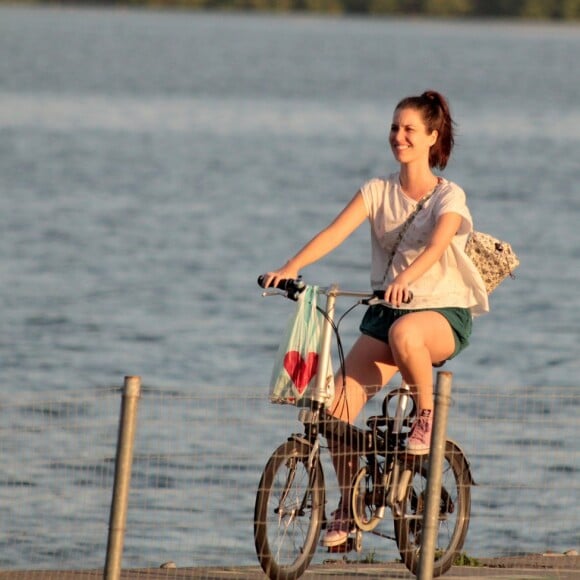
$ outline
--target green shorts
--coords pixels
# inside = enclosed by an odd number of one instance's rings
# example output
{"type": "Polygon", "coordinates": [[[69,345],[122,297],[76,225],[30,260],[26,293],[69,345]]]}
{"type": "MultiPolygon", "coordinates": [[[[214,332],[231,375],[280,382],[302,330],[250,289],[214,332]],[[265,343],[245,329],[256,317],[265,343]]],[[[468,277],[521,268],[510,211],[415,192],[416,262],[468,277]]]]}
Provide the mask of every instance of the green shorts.
{"type": "Polygon", "coordinates": [[[472,330],[472,317],[469,309],[456,307],[419,309],[415,310],[405,309],[395,309],[378,304],[368,308],[360,324],[360,331],[364,334],[382,341],[388,344],[388,335],[390,327],[401,317],[412,312],[429,311],[437,312],[444,316],[449,323],[453,332],[455,343],[455,349],[449,359],[453,358],[468,346],[470,337],[472,330]]]}

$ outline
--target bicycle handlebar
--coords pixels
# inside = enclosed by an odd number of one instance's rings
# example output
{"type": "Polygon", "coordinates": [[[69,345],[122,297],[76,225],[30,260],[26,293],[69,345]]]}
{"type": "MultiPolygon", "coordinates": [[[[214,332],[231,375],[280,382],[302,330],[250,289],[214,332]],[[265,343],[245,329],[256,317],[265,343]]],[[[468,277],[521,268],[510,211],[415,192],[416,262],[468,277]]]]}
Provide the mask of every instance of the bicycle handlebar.
{"type": "MultiPolygon", "coordinates": [[[[263,288],[275,288],[284,292],[288,298],[296,301],[301,292],[306,288],[306,283],[301,278],[295,279],[282,279],[278,281],[276,285],[271,284],[267,286],[264,285],[265,275],[260,275],[257,280],[258,285],[263,288]]],[[[372,295],[361,293],[353,293],[345,291],[344,294],[362,297],[361,304],[370,305],[382,304],[393,307],[393,306],[384,300],[384,291],[374,291],[372,295]]],[[[413,293],[409,291],[409,299],[403,302],[408,305],[413,299],[413,293]]]]}

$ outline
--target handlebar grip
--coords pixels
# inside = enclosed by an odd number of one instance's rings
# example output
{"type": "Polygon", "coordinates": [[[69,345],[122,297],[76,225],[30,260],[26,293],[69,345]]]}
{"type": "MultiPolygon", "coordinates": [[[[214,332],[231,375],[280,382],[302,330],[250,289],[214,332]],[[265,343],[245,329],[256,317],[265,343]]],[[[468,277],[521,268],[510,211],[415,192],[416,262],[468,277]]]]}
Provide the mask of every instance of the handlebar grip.
{"type": "Polygon", "coordinates": [[[266,287],[264,284],[265,277],[264,275],[260,275],[259,277],[258,275],[257,281],[258,285],[263,288],[267,288],[266,287]]]}
{"type": "Polygon", "coordinates": [[[280,289],[285,290],[285,286],[287,282],[287,280],[279,280],[278,285],[277,283],[274,287],[271,283],[267,286],[265,286],[265,275],[260,275],[257,280],[258,285],[263,288],[275,287],[280,289]]]}
{"type": "MultiPolygon", "coordinates": [[[[374,291],[373,295],[375,296],[373,297],[380,299],[378,300],[384,301],[385,292],[383,291],[374,291]]],[[[409,290],[407,300],[403,300],[403,304],[410,304],[412,301],[414,297],[413,292],[409,290]]]]}
{"type": "MultiPolygon", "coordinates": [[[[301,290],[305,287],[305,283],[299,279],[280,279],[275,286],[271,284],[267,287],[271,288],[275,287],[276,288],[284,291],[301,290]]],[[[265,277],[264,275],[260,275],[257,280],[258,285],[263,288],[267,288],[264,284],[265,277]]]]}

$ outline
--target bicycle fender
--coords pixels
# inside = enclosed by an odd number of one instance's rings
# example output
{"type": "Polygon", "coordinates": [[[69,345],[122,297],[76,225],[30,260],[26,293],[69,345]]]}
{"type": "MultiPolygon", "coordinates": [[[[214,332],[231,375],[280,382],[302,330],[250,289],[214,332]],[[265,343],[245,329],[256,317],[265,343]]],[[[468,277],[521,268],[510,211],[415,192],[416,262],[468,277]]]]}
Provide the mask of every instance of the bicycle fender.
{"type": "Polygon", "coordinates": [[[447,439],[447,448],[451,447],[453,452],[461,455],[464,470],[467,472],[469,482],[473,487],[478,485],[474,479],[472,474],[469,460],[467,458],[465,453],[462,448],[457,442],[452,439],[447,439]]]}

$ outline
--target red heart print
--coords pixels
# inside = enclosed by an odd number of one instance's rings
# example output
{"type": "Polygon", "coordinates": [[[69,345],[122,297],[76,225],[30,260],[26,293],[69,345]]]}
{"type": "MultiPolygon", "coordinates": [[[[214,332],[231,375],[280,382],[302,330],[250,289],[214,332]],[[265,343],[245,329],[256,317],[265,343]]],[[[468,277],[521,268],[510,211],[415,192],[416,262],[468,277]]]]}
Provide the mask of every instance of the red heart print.
{"type": "Polygon", "coordinates": [[[290,376],[299,393],[302,394],[312,379],[316,375],[318,364],[318,354],[315,352],[308,352],[306,362],[298,351],[288,351],[284,358],[284,367],[290,376]]]}

